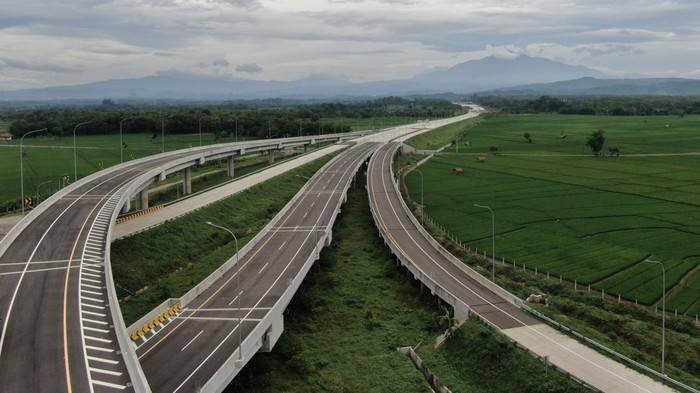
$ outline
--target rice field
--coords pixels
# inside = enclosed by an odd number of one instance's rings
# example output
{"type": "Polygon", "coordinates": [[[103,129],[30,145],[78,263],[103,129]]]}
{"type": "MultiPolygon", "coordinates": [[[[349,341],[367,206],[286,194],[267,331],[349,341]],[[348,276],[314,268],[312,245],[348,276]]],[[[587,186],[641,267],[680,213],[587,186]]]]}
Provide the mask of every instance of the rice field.
{"type": "MultiPolygon", "coordinates": [[[[700,117],[601,117],[542,115],[509,115],[487,119],[469,130],[456,155],[453,149],[434,158],[420,168],[424,176],[426,213],[471,247],[491,254],[491,217],[488,210],[472,206],[478,204],[490,206],[495,212],[496,256],[538,271],[585,285],[647,305],[659,302],[662,294],[661,267],[644,261],[648,259],[662,261],[666,271],[667,309],[693,315],[700,313],[700,156],[700,117]],[[586,136],[599,128],[606,132],[606,146],[619,147],[621,157],[595,157],[584,148],[586,136]],[[464,175],[452,174],[453,167],[464,167],[464,175]],[[489,146],[498,146],[497,155],[489,154],[489,146]],[[532,144],[523,137],[525,132],[531,134],[532,144]],[[478,162],[477,156],[486,156],[486,162],[478,162]]],[[[420,199],[420,176],[412,171],[406,178],[413,200],[420,199]]]]}

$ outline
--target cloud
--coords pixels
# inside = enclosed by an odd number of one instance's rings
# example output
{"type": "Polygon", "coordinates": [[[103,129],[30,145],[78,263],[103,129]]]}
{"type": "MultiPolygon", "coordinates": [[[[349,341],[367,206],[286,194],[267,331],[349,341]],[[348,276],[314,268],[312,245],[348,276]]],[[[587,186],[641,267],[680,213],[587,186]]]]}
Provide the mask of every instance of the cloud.
{"type": "Polygon", "coordinates": [[[53,84],[75,84],[107,79],[142,77],[169,68],[206,75],[225,74],[232,70],[269,79],[294,80],[313,74],[329,75],[355,81],[407,78],[429,69],[450,67],[456,63],[491,55],[513,57],[522,54],[565,60],[568,64],[578,64],[605,69],[649,74],[684,68],[678,72],[692,73],[700,62],[700,7],[692,0],[572,0],[565,2],[546,0],[364,0],[71,0],[62,1],[23,0],[21,6],[9,7],[0,14],[1,59],[22,59],[11,66],[4,61],[0,89],[53,84]]]}
{"type": "Polygon", "coordinates": [[[631,45],[617,44],[604,44],[602,45],[591,45],[579,46],[574,49],[574,53],[581,54],[587,54],[592,57],[596,57],[608,55],[624,55],[643,54],[644,51],[631,45]]]}
{"type": "Polygon", "coordinates": [[[79,69],[75,68],[66,67],[54,64],[48,63],[36,63],[23,61],[19,60],[9,59],[0,59],[0,63],[7,67],[28,71],[48,72],[53,73],[76,73],[80,71],[79,69]]]}
{"type": "Polygon", "coordinates": [[[257,64],[253,63],[249,63],[247,64],[243,64],[236,66],[235,70],[239,72],[250,73],[258,73],[263,72],[263,68],[257,64]]]}
{"type": "Polygon", "coordinates": [[[216,58],[212,63],[213,66],[226,67],[230,64],[229,63],[226,59],[222,58],[216,58]]]}

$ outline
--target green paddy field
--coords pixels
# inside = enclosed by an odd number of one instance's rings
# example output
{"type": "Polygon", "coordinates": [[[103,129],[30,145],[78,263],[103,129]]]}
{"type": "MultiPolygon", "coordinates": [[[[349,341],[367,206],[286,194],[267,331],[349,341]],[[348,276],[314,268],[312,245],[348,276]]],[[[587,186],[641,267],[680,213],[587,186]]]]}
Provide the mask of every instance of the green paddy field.
{"type": "MultiPolygon", "coordinates": [[[[508,115],[488,118],[469,129],[460,141],[458,154],[451,147],[419,168],[424,175],[426,213],[471,247],[491,254],[491,216],[487,210],[472,206],[478,204],[490,206],[496,213],[496,258],[533,269],[585,285],[647,305],[660,301],[662,293],[661,267],[643,260],[648,259],[662,261],[666,270],[667,309],[690,315],[700,314],[700,116],[630,117],[541,115],[508,115]],[[606,133],[605,156],[594,157],[585,147],[586,136],[601,128],[606,133]],[[607,147],[618,147],[620,157],[608,155],[607,147]],[[464,167],[464,175],[452,174],[455,167],[464,167]],[[491,145],[498,148],[496,155],[489,154],[491,145]],[[532,142],[527,142],[524,133],[529,133],[532,142]],[[487,157],[485,162],[477,161],[480,156],[487,157]]],[[[413,200],[420,201],[420,176],[414,171],[405,177],[413,200]]],[[[417,141],[416,148],[426,148],[417,141]]]]}

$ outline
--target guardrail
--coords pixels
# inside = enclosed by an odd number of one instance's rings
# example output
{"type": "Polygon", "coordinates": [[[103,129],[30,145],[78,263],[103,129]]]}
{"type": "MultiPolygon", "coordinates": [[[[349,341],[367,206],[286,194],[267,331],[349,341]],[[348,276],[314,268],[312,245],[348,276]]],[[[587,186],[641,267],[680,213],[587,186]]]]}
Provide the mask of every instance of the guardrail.
{"type": "MultiPolygon", "coordinates": [[[[123,318],[116,293],[111,266],[110,254],[111,250],[111,236],[114,226],[113,224],[119,213],[119,207],[112,212],[111,222],[106,235],[106,245],[104,261],[105,265],[105,282],[107,291],[109,307],[118,344],[121,352],[131,380],[131,384],[136,393],[150,393],[151,391],[130,340],[123,318]]],[[[125,197],[128,198],[128,194],[118,192],[111,198],[119,198],[119,202],[116,206],[121,206],[125,197]]]]}
{"type": "Polygon", "coordinates": [[[602,351],[620,359],[635,367],[655,376],[673,385],[693,393],[700,393],[700,390],[694,388],[680,381],[674,379],[632,359],[592,339],[587,337],[564,325],[548,317],[534,309],[526,305],[522,305],[522,309],[528,312],[552,326],[563,331],[568,333],[581,340],[602,351]]]}
{"type": "MultiPolygon", "coordinates": [[[[210,287],[213,282],[220,278],[236,265],[236,260],[242,260],[253,247],[258,244],[267,233],[292,206],[297,201],[303,196],[310,186],[308,181],[266,226],[247,243],[240,248],[238,254],[238,258],[234,255],[208,276],[180,298],[171,298],[167,300],[133,324],[129,326],[128,330],[132,332],[139,328],[163,312],[176,303],[180,303],[183,308],[187,306],[191,301],[204,291],[210,287]]],[[[331,160],[318,170],[320,172],[326,169],[333,162],[331,160]]]]}
{"type": "MultiPolygon", "coordinates": [[[[242,367],[238,359],[240,354],[246,354],[242,357],[247,360],[267,343],[271,343],[277,340],[281,334],[283,323],[283,313],[295,293],[313,264],[320,257],[320,251],[330,238],[332,231],[332,226],[346,198],[340,197],[330,220],[316,242],[314,251],[307,259],[294,279],[287,283],[287,288],[277,301],[274,306],[243,341],[241,347],[231,355],[215,374],[202,387],[201,391],[219,391],[223,387],[229,384],[242,367]]],[[[310,188],[310,181],[306,184],[285,207],[285,212],[310,188]]],[[[346,195],[352,181],[351,176],[342,188],[341,195],[346,195]]],[[[358,161],[357,166],[352,169],[356,172],[373,150],[369,150],[363,159],[358,161]]],[[[268,224],[270,228],[280,220],[285,213],[281,212],[268,224]]],[[[323,171],[332,161],[325,165],[319,172],[323,171]]],[[[229,261],[236,260],[234,255],[229,261]]]]}

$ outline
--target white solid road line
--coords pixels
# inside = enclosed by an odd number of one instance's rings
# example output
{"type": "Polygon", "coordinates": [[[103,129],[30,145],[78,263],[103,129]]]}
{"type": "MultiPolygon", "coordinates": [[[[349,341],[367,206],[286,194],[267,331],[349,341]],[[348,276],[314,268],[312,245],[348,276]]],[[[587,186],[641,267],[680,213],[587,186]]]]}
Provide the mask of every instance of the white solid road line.
{"type": "Polygon", "coordinates": [[[185,350],[190,344],[204,332],[204,330],[201,330],[198,334],[187,343],[181,350],[181,352],[185,350]]]}
{"type": "Polygon", "coordinates": [[[92,356],[88,356],[87,358],[92,361],[102,362],[105,363],[114,365],[119,364],[119,361],[92,356]]]}
{"type": "MultiPolygon", "coordinates": [[[[196,373],[201,369],[204,365],[219,349],[241,326],[237,326],[230,331],[210,353],[174,390],[175,393],[180,390],[192,377],[196,373]]],[[[256,308],[281,279],[292,263],[297,257],[303,247],[300,247],[291,257],[286,265],[274,281],[270,284],[268,289],[262,295],[254,306],[256,308]]],[[[331,200],[329,197],[321,212],[322,217],[331,200]]],[[[310,231],[303,240],[302,244],[305,244],[310,239],[311,233],[310,231]]],[[[369,150],[360,157],[365,158],[370,151],[369,150]]],[[[339,181],[336,187],[338,189],[341,185],[339,181]]],[[[349,169],[342,172],[345,173],[349,172],[349,169]]],[[[253,312],[251,310],[246,316],[253,312]]],[[[237,350],[242,350],[242,347],[237,350]]]]}
{"type": "MultiPolygon", "coordinates": [[[[237,298],[238,300],[238,297],[242,295],[243,291],[241,291],[237,296],[233,298],[231,302],[230,301],[229,306],[233,304],[236,300],[237,298]]],[[[192,310],[193,312],[198,310],[192,310]]]]}
{"type": "MultiPolygon", "coordinates": [[[[20,271],[8,272],[4,273],[0,273],[0,276],[13,275],[17,274],[30,273],[43,272],[57,270],[64,270],[68,268],[66,267],[58,267],[56,268],[37,269],[27,270],[26,272],[20,271]]],[[[75,266],[71,266],[71,270],[73,268],[80,267],[77,265],[75,266]]]]}

